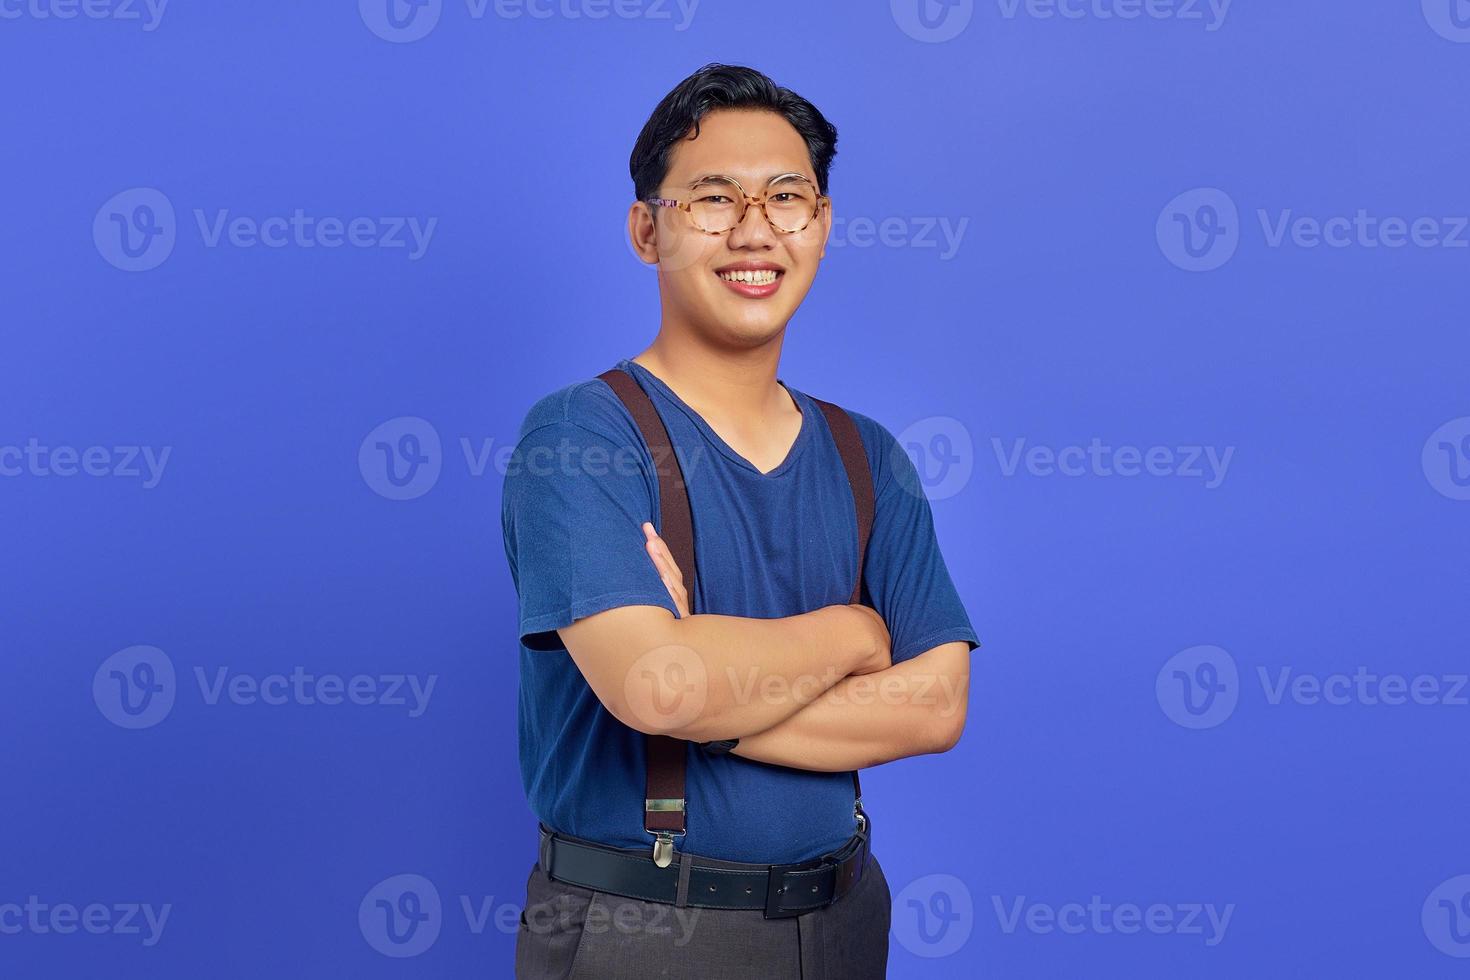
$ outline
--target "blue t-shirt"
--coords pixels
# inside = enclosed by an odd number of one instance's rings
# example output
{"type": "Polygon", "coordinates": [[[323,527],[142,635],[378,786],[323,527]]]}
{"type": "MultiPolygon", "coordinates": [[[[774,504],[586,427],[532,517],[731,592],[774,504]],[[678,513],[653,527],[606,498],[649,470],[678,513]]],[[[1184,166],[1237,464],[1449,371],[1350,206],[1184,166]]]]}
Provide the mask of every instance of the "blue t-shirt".
{"type": "MultiPolygon", "coordinates": [[[[652,837],[643,829],[644,735],[612,717],[584,679],[554,631],[606,609],[630,605],[674,606],[645,549],[642,522],[660,525],[656,472],[632,418],[606,382],[593,380],[570,386],[539,401],[527,415],[506,473],[502,517],[505,547],[519,599],[520,666],[519,737],[521,773],[530,807],[542,822],[559,832],[620,847],[651,847],[652,837]]],[[[652,398],[686,474],[695,535],[696,568],[695,612],[778,619],[850,601],[857,569],[856,521],[846,474],[825,418],[809,396],[786,386],[802,414],[801,429],[785,460],[765,475],[729,447],[698,414],[640,364],[620,361],[652,398]]],[[[855,831],[851,774],[808,772],[690,748],[687,772],[687,832],[678,849],[726,860],[784,864],[809,859],[839,847],[855,831]]],[[[945,642],[977,641],[938,548],[929,505],[910,460],[887,429],[853,412],[875,478],[875,520],[866,554],[864,595],[890,628],[893,662],[909,659],[945,642]]]]}

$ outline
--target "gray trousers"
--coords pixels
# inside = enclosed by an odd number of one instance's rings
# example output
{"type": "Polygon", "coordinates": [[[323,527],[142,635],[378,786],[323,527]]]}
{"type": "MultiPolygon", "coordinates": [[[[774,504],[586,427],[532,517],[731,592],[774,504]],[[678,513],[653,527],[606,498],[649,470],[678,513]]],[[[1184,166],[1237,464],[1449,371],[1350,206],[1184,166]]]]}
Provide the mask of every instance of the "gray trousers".
{"type": "Polygon", "coordinates": [[[767,920],[759,910],[713,910],[634,900],[553,880],[536,864],[531,871],[516,946],[516,980],[754,980],[882,980],[886,975],[891,894],[879,863],[871,855],[860,880],[852,890],[828,907],[794,917],[767,920]]]}

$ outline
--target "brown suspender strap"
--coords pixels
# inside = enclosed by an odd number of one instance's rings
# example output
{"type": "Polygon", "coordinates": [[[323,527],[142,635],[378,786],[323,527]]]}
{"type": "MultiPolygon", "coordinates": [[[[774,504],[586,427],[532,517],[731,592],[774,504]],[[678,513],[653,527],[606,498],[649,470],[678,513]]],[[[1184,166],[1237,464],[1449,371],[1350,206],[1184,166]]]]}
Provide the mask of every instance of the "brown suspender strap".
{"type": "MultiPolygon", "coordinates": [[[[659,487],[660,533],[683,575],[692,610],[695,593],[696,570],[692,516],[686,481],[663,421],[649,396],[628,372],[615,368],[598,375],[613,390],[637,424],[655,466],[659,487]]],[[[660,848],[667,835],[685,833],[687,806],[685,795],[687,742],[663,735],[645,735],[645,829],[660,838],[654,849],[655,861],[662,867],[671,862],[672,847],[660,848]]],[[[872,476],[861,437],[849,414],[835,404],[813,399],[823,412],[845,468],[854,503],[857,528],[857,576],[850,603],[861,602],[864,557],[873,524],[875,506],[872,476]]],[[[861,811],[861,789],[857,771],[853,771],[855,813],[866,823],[861,811]]]]}
{"type": "MultiPolygon", "coordinates": [[[[692,518],[685,479],[666,429],[652,401],[631,375],[621,369],[611,369],[598,376],[613,390],[637,424],[654,464],[658,479],[660,522],[659,532],[680,569],[692,607],[696,593],[696,572],[692,518]]],[[[688,742],[667,736],[647,734],[645,738],[645,829],[653,835],[685,833],[687,806],[685,792],[688,742]]],[[[672,848],[655,847],[655,860],[672,856],[672,848]]]]}
{"type": "Polygon", "coordinates": [[[873,525],[875,510],[875,497],[870,466],[862,440],[855,423],[846,411],[829,402],[813,399],[825,416],[845,468],[855,508],[857,532],[857,574],[850,604],[860,604],[865,552],[873,525]]]}
{"type": "MultiPolygon", "coordinates": [[[[813,399],[823,412],[845,468],[854,503],[857,531],[857,571],[855,584],[850,603],[860,605],[863,579],[864,558],[873,525],[875,512],[875,495],[871,470],[861,436],[851,416],[839,406],[817,399],[813,399]]],[[[859,773],[854,769],[853,778],[856,813],[861,816],[861,789],[859,773]]]]}

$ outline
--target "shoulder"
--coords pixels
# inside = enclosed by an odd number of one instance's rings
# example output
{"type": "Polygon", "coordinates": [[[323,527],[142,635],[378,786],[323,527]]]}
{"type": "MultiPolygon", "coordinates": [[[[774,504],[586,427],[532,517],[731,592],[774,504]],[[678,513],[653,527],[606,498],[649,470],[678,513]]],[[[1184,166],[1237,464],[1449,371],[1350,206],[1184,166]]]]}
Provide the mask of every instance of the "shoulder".
{"type": "MultiPolygon", "coordinates": [[[[875,474],[879,472],[881,466],[897,444],[897,440],[890,430],[874,418],[841,404],[829,402],[836,405],[852,420],[858,431],[875,474]]],[[[806,398],[814,405],[823,400],[807,393],[806,398]]]]}
{"type": "MultiPolygon", "coordinates": [[[[899,446],[897,439],[887,427],[872,417],[838,403],[837,407],[851,418],[862,440],[876,489],[880,491],[893,477],[895,467],[908,459],[899,446]]],[[[814,404],[820,399],[807,394],[808,399],[814,404]]]]}
{"type": "Polygon", "coordinates": [[[869,455],[886,454],[897,444],[896,438],[886,426],[869,416],[850,409],[844,409],[853,420],[861,435],[869,455]]]}
{"type": "Polygon", "coordinates": [[[580,431],[601,437],[618,446],[638,444],[637,430],[623,405],[606,382],[599,379],[590,379],[577,382],[546,395],[532,405],[521,424],[517,437],[518,444],[551,433],[564,434],[570,431],[580,431]]]}

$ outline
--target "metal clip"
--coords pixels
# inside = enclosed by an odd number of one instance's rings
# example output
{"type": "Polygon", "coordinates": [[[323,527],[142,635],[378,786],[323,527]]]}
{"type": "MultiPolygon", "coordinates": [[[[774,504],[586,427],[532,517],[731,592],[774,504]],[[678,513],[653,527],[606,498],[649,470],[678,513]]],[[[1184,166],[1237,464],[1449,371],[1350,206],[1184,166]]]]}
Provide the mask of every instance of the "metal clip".
{"type": "Polygon", "coordinates": [[[661,869],[667,867],[672,863],[674,855],[673,833],[669,832],[658,832],[652,850],[654,864],[661,869]]]}

